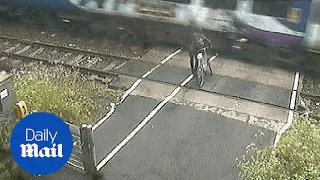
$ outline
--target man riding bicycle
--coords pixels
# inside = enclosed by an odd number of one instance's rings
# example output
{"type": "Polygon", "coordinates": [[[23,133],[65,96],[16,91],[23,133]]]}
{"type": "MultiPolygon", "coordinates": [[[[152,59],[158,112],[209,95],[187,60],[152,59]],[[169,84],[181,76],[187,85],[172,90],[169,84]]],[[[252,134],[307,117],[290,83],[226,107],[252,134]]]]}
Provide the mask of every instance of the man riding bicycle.
{"type": "MultiPolygon", "coordinates": [[[[190,59],[190,63],[192,71],[193,74],[194,72],[194,59],[197,53],[204,48],[212,47],[211,42],[208,38],[206,38],[202,32],[201,28],[198,26],[194,24],[196,23],[191,22],[191,43],[188,50],[190,59]]],[[[209,59],[207,59],[207,62],[209,66],[211,73],[212,71],[210,64],[209,59]]]]}

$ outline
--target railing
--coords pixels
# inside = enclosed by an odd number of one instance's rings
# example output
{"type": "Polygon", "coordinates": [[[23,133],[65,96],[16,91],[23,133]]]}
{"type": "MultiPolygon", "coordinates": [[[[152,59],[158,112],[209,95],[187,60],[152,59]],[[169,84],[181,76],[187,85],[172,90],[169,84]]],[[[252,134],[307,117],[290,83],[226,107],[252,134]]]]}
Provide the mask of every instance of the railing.
{"type": "Polygon", "coordinates": [[[73,150],[70,158],[68,162],[68,164],[75,168],[80,170],[84,172],[85,172],[84,163],[83,158],[84,160],[83,153],[81,144],[81,136],[80,129],[78,126],[71,124],[67,123],[72,134],[73,138],[73,150]]]}
{"type": "Polygon", "coordinates": [[[94,144],[93,140],[93,136],[92,125],[88,125],[84,124],[82,126],[78,126],[71,124],[67,123],[72,134],[73,138],[73,150],[70,159],[68,160],[68,164],[73,167],[80,171],[85,173],[96,174],[97,170],[96,169],[96,162],[94,144]]]}

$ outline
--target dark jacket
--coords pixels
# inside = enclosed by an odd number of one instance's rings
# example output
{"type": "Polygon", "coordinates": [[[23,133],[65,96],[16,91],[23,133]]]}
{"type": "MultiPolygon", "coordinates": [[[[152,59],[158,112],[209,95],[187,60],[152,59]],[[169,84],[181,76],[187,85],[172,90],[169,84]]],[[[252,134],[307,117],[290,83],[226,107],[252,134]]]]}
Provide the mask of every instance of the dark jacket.
{"type": "Polygon", "coordinates": [[[189,50],[191,54],[197,53],[197,52],[203,48],[208,47],[212,46],[211,45],[211,43],[209,39],[204,36],[201,32],[194,32],[191,37],[191,43],[189,47],[189,50]]]}

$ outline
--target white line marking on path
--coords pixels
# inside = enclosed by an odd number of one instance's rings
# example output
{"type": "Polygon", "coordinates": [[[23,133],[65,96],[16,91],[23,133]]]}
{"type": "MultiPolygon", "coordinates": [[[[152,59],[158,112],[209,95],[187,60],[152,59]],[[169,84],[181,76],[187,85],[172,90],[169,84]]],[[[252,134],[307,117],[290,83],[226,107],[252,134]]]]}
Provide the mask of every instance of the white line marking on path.
{"type": "Polygon", "coordinates": [[[296,101],[297,91],[293,91],[292,93],[290,106],[290,110],[294,110],[296,101]]]}
{"type": "Polygon", "coordinates": [[[280,139],[283,133],[290,128],[291,124],[292,125],[294,113],[293,110],[295,109],[295,105],[296,101],[298,87],[299,77],[299,72],[296,72],[293,86],[293,90],[290,101],[290,109],[288,115],[287,121],[285,125],[283,126],[279,132],[277,132],[274,142],[274,146],[275,148],[280,139]]]}
{"type": "Polygon", "coordinates": [[[136,80],[134,84],[132,85],[130,89],[125,92],[125,93],[121,98],[120,104],[121,103],[135,90],[135,89],[142,81],[142,79],[144,79],[148,76],[154,71],[160,67],[162,65],[167,62],[174,56],[180,52],[181,52],[181,49],[178,50],[171,54],[162,61],[158,65],[154,67],[150,70],[146,72],[146,73],[142,75],[140,79],[136,80]]]}
{"type": "Polygon", "coordinates": [[[181,52],[181,49],[180,49],[175,52],[171,54],[166,58],[159,63],[162,64],[162,65],[166,63],[168,61],[174,56],[181,52]]]}
{"type": "Polygon", "coordinates": [[[141,77],[144,78],[145,78],[150,75],[150,74],[161,66],[161,64],[159,64],[147,72],[141,77]]]}
{"type": "Polygon", "coordinates": [[[111,109],[107,114],[107,115],[100,120],[95,124],[93,125],[92,130],[93,131],[98,128],[101,124],[113,114],[115,110],[115,103],[110,103],[111,107],[111,109]]]}
{"type": "Polygon", "coordinates": [[[123,103],[123,102],[137,87],[142,81],[142,79],[144,79],[148,76],[154,71],[160,67],[162,65],[169,61],[174,56],[181,52],[181,49],[178,49],[178,50],[174,52],[168,56],[163,60],[158,65],[154,67],[150,70],[143,74],[141,78],[137,79],[129,89],[121,96],[120,100],[121,101],[116,104],[112,105],[111,103],[112,108],[111,111],[109,111],[107,115],[100,120],[95,124],[94,125],[92,130],[94,131],[95,130],[109,118],[115,111],[115,105],[119,105],[119,104],[123,103]]]}
{"type": "Polygon", "coordinates": [[[282,128],[276,135],[274,143],[274,146],[275,148],[278,143],[282,135],[291,125],[293,121],[293,111],[291,110],[289,110],[288,119],[287,117],[287,122],[282,128]]]}
{"type": "Polygon", "coordinates": [[[120,104],[121,103],[122,103],[127,97],[128,96],[132,93],[137,86],[142,82],[142,79],[137,79],[139,80],[136,80],[134,84],[125,92],[121,98],[120,104]]]}
{"type": "Polygon", "coordinates": [[[180,85],[180,86],[184,87],[189,81],[190,83],[190,80],[195,76],[192,74],[184,80],[180,85]]]}
{"type": "Polygon", "coordinates": [[[171,54],[163,60],[159,63],[161,64],[159,64],[147,72],[142,76],[142,78],[146,78],[148,76],[154,71],[159,68],[159,67],[167,62],[171,59],[176,55],[181,52],[181,49],[178,50],[171,54]]]}
{"type": "Polygon", "coordinates": [[[295,91],[299,90],[298,89],[299,75],[301,75],[297,72],[295,75],[295,77],[293,89],[295,91]]]}
{"type": "Polygon", "coordinates": [[[168,96],[151,111],[146,118],[144,118],[140,124],[132,131],[130,133],[127,137],[110,152],[97,166],[97,171],[98,171],[114,157],[134,136],[150,121],[161,108],[177,94],[181,89],[181,87],[185,86],[193,77],[193,75],[190,75],[168,96]]]}

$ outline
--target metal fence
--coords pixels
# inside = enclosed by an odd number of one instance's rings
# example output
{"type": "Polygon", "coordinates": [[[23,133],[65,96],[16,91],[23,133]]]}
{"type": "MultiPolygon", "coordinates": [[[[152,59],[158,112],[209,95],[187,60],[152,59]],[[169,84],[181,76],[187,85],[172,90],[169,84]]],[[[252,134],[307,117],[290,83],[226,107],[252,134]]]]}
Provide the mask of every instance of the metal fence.
{"type": "Polygon", "coordinates": [[[69,160],[68,159],[68,164],[73,167],[82,172],[86,173],[93,174],[93,175],[97,173],[96,166],[96,160],[94,144],[93,140],[93,136],[92,125],[88,125],[84,124],[82,126],[78,126],[71,124],[67,123],[72,134],[73,138],[73,151],[69,160]]]}
{"type": "Polygon", "coordinates": [[[84,169],[83,154],[81,144],[81,138],[80,129],[78,126],[71,124],[67,123],[72,134],[73,138],[73,150],[70,158],[68,162],[68,164],[84,172],[86,170],[84,169]]]}

